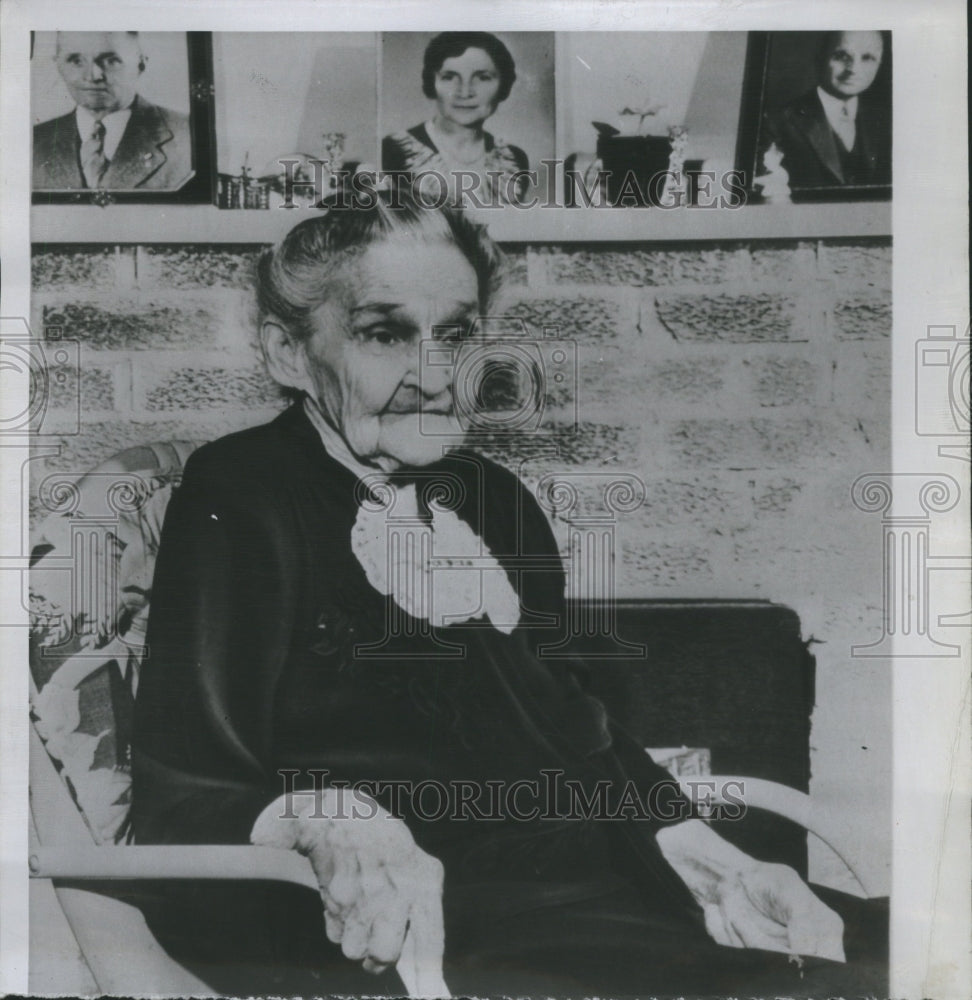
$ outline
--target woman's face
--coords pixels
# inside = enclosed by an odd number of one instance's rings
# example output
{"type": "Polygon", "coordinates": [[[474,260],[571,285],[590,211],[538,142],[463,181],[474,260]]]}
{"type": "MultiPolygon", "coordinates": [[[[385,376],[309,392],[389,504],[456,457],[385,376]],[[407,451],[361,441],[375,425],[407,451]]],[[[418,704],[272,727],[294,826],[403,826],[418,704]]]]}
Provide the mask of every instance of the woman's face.
{"type": "Polygon", "coordinates": [[[446,59],[435,75],[436,104],[439,116],[461,126],[468,127],[480,124],[494,113],[499,102],[497,96],[501,87],[500,75],[492,59],[487,52],[479,48],[469,48],[460,55],[446,59]]]}
{"type": "Polygon", "coordinates": [[[389,471],[402,465],[424,465],[441,458],[444,448],[457,444],[462,437],[453,402],[453,368],[447,364],[422,365],[422,341],[432,339],[435,326],[466,332],[478,313],[478,280],[472,265],[454,244],[445,240],[429,243],[412,234],[398,234],[369,248],[349,261],[335,277],[334,295],[311,315],[313,333],[302,345],[307,375],[316,399],[356,456],[389,471]]]}

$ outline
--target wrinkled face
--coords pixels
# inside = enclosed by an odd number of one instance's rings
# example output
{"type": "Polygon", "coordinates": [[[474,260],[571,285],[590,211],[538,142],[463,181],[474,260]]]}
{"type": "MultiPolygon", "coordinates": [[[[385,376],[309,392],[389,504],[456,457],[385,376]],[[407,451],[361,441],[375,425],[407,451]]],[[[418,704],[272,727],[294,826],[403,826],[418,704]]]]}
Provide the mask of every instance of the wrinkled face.
{"type": "Polygon", "coordinates": [[[459,56],[446,59],[435,75],[436,104],[439,116],[466,127],[480,124],[494,113],[499,102],[497,96],[500,89],[500,75],[491,57],[483,49],[469,48],[459,56]]]}
{"type": "Polygon", "coordinates": [[[453,402],[453,368],[445,365],[421,368],[421,342],[432,337],[434,326],[468,329],[478,311],[478,281],[472,265],[454,244],[444,240],[430,243],[410,234],[397,234],[354,257],[335,277],[334,294],[312,314],[312,336],[301,345],[306,371],[316,400],[357,457],[389,471],[403,465],[426,465],[442,457],[444,445],[455,446],[462,437],[453,402]]]}
{"type": "Polygon", "coordinates": [[[142,71],[142,56],[138,40],[125,32],[59,32],[57,38],[56,65],[76,104],[96,114],[106,114],[128,107],[137,93],[138,82],[142,71]]]}
{"type": "Polygon", "coordinates": [[[842,99],[848,99],[864,92],[871,86],[879,69],[883,53],[883,42],[879,32],[864,31],[860,32],[842,32],[834,39],[822,68],[821,86],[831,94],[842,99]]]}

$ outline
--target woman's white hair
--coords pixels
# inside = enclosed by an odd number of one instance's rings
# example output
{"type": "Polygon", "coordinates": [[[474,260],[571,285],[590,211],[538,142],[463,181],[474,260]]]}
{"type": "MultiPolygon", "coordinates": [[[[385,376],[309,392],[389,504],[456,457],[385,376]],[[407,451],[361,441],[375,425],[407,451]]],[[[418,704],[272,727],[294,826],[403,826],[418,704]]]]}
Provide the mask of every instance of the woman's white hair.
{"type": "Polygon", "coordinates": [[[502,278],[503,256],[482,225],[475,224],[458,209],[429,207],[403,190],[378,191],[364,203],[348,203],[336,197],[324,202],[323,213],[296,225],[279,244],[262,252],[257,265],[257,301],[260,323],[271,319],[283,325],[299,340],[310,335],[310,314],[326,301],[331,293],[335,273],[369,246],[395,236],[409,237],[424,245],[445,240],[454,244],[465,256],[477,275],[480,309],[485,315],[502,278]]]}

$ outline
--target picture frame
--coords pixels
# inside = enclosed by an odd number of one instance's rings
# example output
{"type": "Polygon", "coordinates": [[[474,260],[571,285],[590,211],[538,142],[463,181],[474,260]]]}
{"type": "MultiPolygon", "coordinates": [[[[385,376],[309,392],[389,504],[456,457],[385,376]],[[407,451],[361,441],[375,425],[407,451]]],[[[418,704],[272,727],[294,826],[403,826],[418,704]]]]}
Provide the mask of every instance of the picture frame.
{"type": "MultiPolygon", "coordinates": [[[[215,139],[212,37],[210,32],[189,31],[156,33],[153,37],[183,35],[185,40],[184,64],[181,55],[182,47],[166,37],[164,49],[178,53],[179,72],[161,84],[163,89],[179,96],[168,105],[136,93],[136,103],[150,110],[149,124],[164,141],[150,145],[151,135],[140,134],[137,142],[130,139],[128,126],[119,145],[124,142],[124,172],[108,167],[103,184],[94,189],[87,186],[75,151],[73,163],[61,123],[72,111],[53,119],[38,121],[38,104],[51,103],[52,84],[41,94],[37,78],[53,74],[35,64],[45,43],[50,51],[56,32],[33,32],[31,43],[31,102],[34,127],[32,205],[78,204],[107,206],[113,204],[213,204],[215,196],[215,139]],[[170,111],[170,104],[182,105],[170,111]]],[[[61,81],[55,81],[61,85],[61,103],[70,100],[61,81]]],[[[71,143],[79,142],[76,133],[72,132],[71,143]]],[[[162,71],[156,70],[155,77],[163,79],[162,71]]]]}
{"type": "MultiPolygon", "coordinates": [[[[494,171],[494,180],[477,182],[469,204],[481,206],[513,202],[521,205],[535,199],[548,203],[555,198],[556,174],[551,168],[556,148],[555,32],[506,32],[477,34],[494,61],[503,50],[512,65],[513,79],[508,94],[497,102],[489,116],[487,130],[489,146],[485,171],[494,171]]],[[[435,111],[435,95],[423,90],[423,60],[441,58],[446,49],[434,48],[451,35],[453,46],[465,33],[442,33],[435,31],[383,32],[380,37],[380,56],[383,79],[401,79],[403,86],[379,93],[381,129],[381,169],[395,174],[426,174],[425,181],[450,178],[443,189],[438,182],[424,188],[433,198],[455,184],[464,164],[443,159],[425,128],[435,111]]]]}
{"type": "Polygon", "coordinates": [[[743,178],[749,204],[767,201],[818,202],[875,201],[890,200],[892,193],[891,160],[892,149],[891,104],[892,55],[890,31],[846,31],[749,32],[735,163],[743,178]],[[832,57],[841,37],[853,34],[877,69],[847,84],[845,96],[854,109],[853,146],[849,152],[839,140],[828,118],[844,101],[825,92],[828,47],[832,57]]]}

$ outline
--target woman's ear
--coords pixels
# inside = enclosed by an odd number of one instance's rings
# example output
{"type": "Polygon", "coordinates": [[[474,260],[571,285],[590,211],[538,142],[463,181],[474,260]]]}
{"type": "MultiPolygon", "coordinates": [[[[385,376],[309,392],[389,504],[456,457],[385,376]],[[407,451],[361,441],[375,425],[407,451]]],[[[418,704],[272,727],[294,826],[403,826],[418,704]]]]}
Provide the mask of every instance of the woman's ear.
{"type": "Polygon", "coordinates": [[[284,324],[272,317],[268,317],[262,323],[260,329],[260,339],[269,374],[279,384],[285,387],[308,391],[312,389],[307,373],[303,348],[301,343],[284,324]]]}

